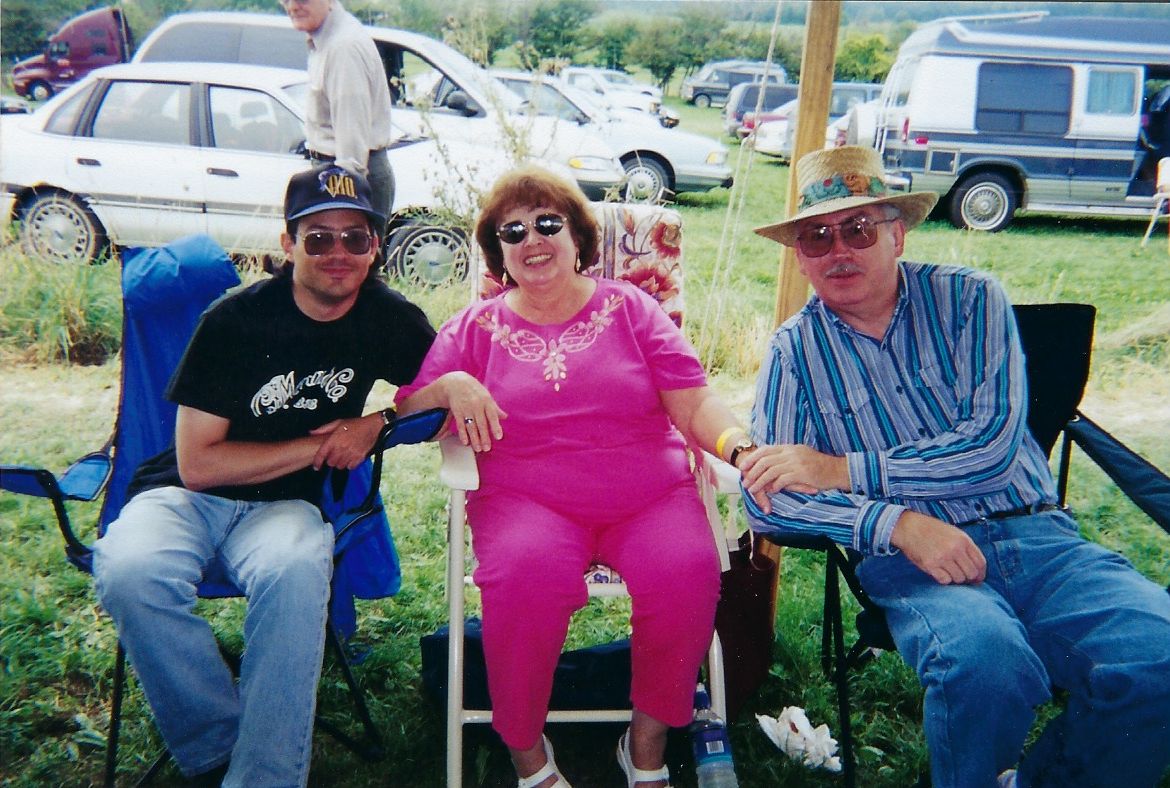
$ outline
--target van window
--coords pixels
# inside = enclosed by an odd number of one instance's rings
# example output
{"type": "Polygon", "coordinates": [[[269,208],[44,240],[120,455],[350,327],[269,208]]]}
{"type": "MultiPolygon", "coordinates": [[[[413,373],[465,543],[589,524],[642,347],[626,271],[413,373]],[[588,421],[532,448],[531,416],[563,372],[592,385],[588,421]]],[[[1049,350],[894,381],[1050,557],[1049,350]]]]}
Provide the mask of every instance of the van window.
{"type": "Polygon", "coordinates": [[[1068,67],[1010,63],[983,63],[979,70],[975,125],[978,131],[1011,132],[1026,134],[1063,134],[1068,131],[1072,91],[1072,69],[1068,67]]]}
{"type": "Polygon", "coordinates": [[[241,31],[241,26],[200,23],[176,24],[158,37],[140,57],[143,62],[209,62],[232,63],[239,62],[241,31]]]}
{"type": "Polygon", "coordinates": [[[1086,108],[1087,113],[1128,116],[1135,112],[1136,87],[1134,73],[1130,71],[1091,68],[1089,74],[1086,108]]]}
{"type": "Polygon", "coordinates": [[[896,77],[896,91],[894,96],[893,105],[898,107],[902,107],[906,106],[909,100],[912,85],[921,62],[918,58],[906,63],[905,62],[900,72],[895,64],[894,70],[899,72],[896,77]]]}
{"type": "Polygon", "coordinates": [[[282,28],[250,25],[244,27],[241,32],[239,62],[282,67],[303,70],[307,69],[308,48],[305,34],[292,28],[282,28]]]}

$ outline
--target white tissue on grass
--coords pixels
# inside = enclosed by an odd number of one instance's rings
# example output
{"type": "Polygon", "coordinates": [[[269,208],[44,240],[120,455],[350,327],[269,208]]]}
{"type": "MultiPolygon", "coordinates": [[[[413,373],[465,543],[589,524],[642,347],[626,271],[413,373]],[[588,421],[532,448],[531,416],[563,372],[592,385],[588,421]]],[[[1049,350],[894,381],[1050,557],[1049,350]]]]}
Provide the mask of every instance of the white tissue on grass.
{"type": "Polygon", "coordinates": [[[755,715],[760,727],[773,743],[792,759],[812,768],[822,768],[832,772],[840,772],[842,768],[840,760],[837,756],[838,742],[831,737],[828,725],[822,724],[813,729],[803,709],[790,705],[782,710],[778,719],[765,715],[755,715]]]}

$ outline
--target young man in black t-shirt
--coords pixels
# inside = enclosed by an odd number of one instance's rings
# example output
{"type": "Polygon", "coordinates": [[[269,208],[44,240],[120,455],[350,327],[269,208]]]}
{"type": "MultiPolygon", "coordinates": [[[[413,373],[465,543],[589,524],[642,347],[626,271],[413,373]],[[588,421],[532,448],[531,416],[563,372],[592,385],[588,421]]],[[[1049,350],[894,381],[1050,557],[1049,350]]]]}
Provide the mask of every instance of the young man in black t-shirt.
{"type": "Polygon", "coordinates": [[[143,463],[131,484],[130,501],[95,546],[95,575],[99,598],[113,618],[170,751],[185,776],[207,775],[230,786],[304,786],[308,777],[315,703],[330,591],[333,533],[316,506],[326,468],[354,468],[367,457],[385,421],[381,412],[362,415],[368,393],[378,378],[397,385],[412,381],[435,335],[423,312],[384,285],[372,272],[385,217],[371,207],[369,186],[362,177],[330,164],[292,176],[284,199],[287,231],[280,240],[290,262],[274,277],[219,299],[204,315],[166,392],[178,409],[174,447],[143,463]],[[208,623],[193,613],[197,585],[214,562],[248,597],[244,656],[238,689],[220,655],[208,623]]]}

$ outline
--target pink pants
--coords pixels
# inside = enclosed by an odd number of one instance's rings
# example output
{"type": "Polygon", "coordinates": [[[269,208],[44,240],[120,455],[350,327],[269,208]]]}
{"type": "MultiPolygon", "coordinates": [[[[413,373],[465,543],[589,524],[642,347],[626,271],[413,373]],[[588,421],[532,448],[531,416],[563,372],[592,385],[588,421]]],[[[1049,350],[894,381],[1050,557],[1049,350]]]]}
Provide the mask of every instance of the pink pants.
{"type": "MultiPolygon", "coordinates": [[[[570,516],[512,491],[493,490],[474,495],[467,506],[478,565],[474,578],[482,593],[484,647],[495,729],[509,748],[524,750],[535,746],[544,727],[554,672],[572,614],[588,602],[583,573],[595,559],[616,569],[627,583],[632,599],[632,703],[635,708],[670,726],[682,726],[691,722],[695,681],[712,636],[720,582],[719,564],[706,514],[693,483],[687,483],[650,502],[639,502],[635,511],[609,522],[570,516]]],[[[631,507],[631,501],[624,501],[615,508],[631,507]]]]}

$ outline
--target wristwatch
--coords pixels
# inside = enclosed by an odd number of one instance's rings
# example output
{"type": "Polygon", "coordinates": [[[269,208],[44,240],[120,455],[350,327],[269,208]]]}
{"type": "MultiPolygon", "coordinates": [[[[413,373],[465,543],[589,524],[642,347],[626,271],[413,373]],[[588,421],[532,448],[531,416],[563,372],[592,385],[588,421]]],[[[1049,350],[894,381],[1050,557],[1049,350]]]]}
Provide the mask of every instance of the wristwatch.
{"type": "Polygon", "coordinates": [[[742,453],[752,451],[759,447],[749,438],[745,437],[740,440],[733,446],[728,459],[729,464],[738,469],[737,460],[742,453]]]}
{"type": "Polygon", "coordinates": [[[379,411],[384,427],[389,427],[396,421],[396,410],[393,406],[379,411]]]}

